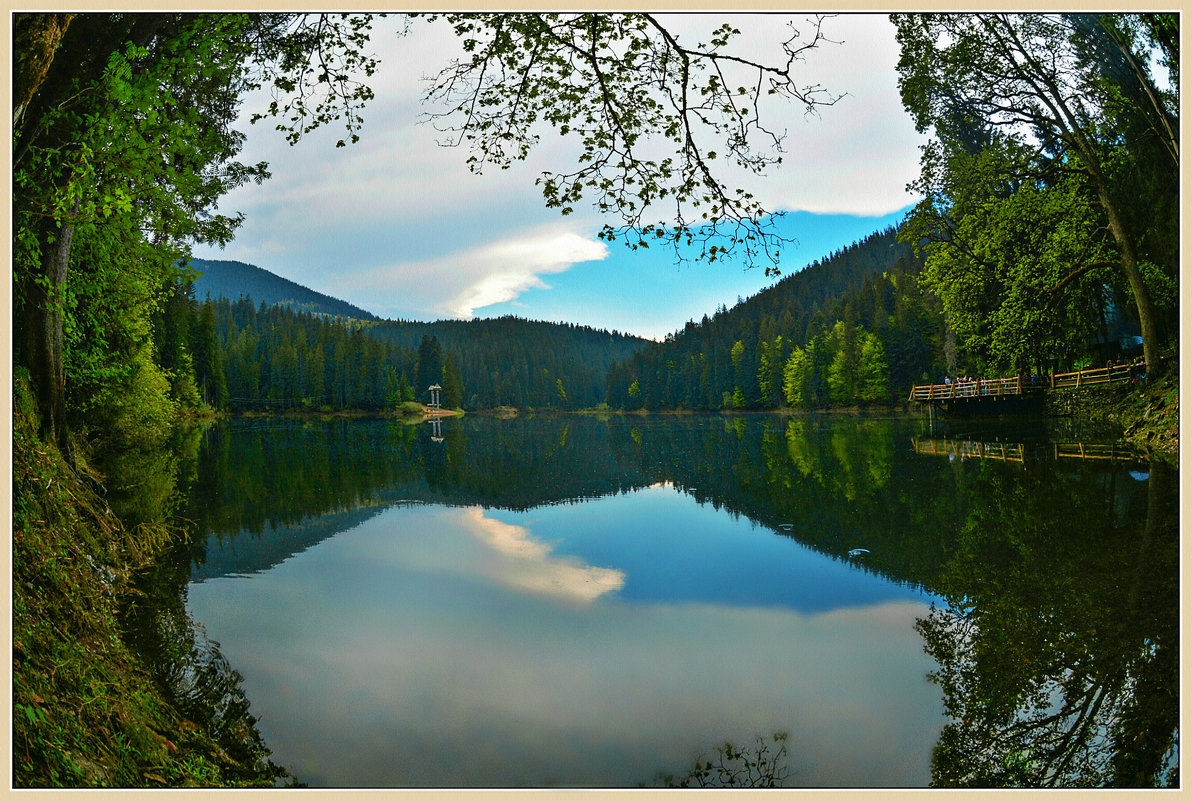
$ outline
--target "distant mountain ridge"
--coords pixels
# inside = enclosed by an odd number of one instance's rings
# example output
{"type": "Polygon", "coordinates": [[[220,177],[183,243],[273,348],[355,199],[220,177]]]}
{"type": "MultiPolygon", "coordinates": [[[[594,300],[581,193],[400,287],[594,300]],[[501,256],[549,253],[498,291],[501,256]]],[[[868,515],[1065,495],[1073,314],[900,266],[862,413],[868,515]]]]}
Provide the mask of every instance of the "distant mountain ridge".
{"type": "Polygon", "coordinates": [[[376,315],[344,301],[315,291],[256,266],[236,261],[198,259],[193,257],[189,263],[201,276],[194,282],[194,298],[200,302],[209,297],[213,299],[224,298],[234,302],[246,295],[259,304],[286,306],[296,311],[373,321],[381,320],[376,315]]]}

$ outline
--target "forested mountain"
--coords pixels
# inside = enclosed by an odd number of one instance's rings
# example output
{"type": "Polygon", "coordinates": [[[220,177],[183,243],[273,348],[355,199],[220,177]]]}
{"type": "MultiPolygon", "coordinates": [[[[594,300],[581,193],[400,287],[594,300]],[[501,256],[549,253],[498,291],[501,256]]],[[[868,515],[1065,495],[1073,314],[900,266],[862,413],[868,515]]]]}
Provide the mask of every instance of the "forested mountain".
{"type": "Polygon", "coordinates": [[[364,320],[378,320],[376,316],[347,302],[315,291],[256,266],[236,261],[192,259],[188,263],[200,274],[194,284],[194,295],[197,300],[225,298],[233,302],[244,296],[250,297],[259,304],[288,306],[296,310],[364,320]]]}
{"type": "Polygon", "coordinates": [[[159,358],[170,378],[172,399],[191,407],[204,403],[216,409],[269,411],[357,409],[376,412],[409,401],[428,401],[427,387],[439,383],[445,407],[474,409],[508,405],[523,407],[573,409],[602,403],[607,367],[644,346],[645,340],[579,326],[528,321],[516,318],[425,323],[345,320],[276,305],[257,304],[253,298],[196,302],[188,285],[179,283],[159,314],[159,358]]]}
{"type": "Polygon", "coordinates": [[[784,405],[817,406],[889,401],[903,395],[910,384],[942,369],[943,321],[916,281],[922,266],[910,246],[899,242],[893,228],[878,232],[811,265],[733,307],[688,323],[682,330],[614,365],[608,375],[608,403],[618,408],[766,409],[784,405]]]}
{"type": "Polygon", "coordinates": [[[611,364],[630,356],[646,344],[646,339],[576,325],[530,321],[514,317],[426,322],[382,321],[353,305],[319,293],[247,263],[195,259],[191,263],[202,275],[190,286],[180,281],[159,316],[161,361],[173,377],[175,399],[235,410],[336,409],[380,410],[408,400],[427,401],[427,386],[441,384],[445,406],[474,409],[501,406],[576,409],[604,402],[606,374],[611,364]]]}
{"type": "MultiPolygon", "coordinates": [[[[464,408],[479,408],[505,405],[525,407],[585,408],[605,401],[605,378],[611,365],[639,351],[648,341],[638,337],[571,324],[541,322],[506,316],[494,319],[442,320],[430,323],[412,322],[384,322],[367,328],[368,333],[382,341],[417,348],[426,336],[436,339],[455,360],[465,385],[464,408]]],[[[424,391],[427,379],[419,380],[417,387],[424,391]]]]}

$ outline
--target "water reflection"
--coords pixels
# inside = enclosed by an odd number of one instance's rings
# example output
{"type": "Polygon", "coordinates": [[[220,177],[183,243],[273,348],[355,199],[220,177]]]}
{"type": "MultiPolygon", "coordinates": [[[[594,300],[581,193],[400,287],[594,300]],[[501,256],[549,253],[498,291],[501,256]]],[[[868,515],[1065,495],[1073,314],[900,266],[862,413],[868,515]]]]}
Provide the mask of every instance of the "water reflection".
{"type": "MultiPolygon", "coordinates": [[[[939,731],[938,694],[923,678],[930,666],[911,624],[928,609],[924,601],[896,600],[817,613],[687,597],[635,599],[613,589],[589,600],[549,591],[494,563],[493,539],[477,532],[477,510],[418,505],[393,508],[250,581],[223,577],[190,586],[190,606],[246,677],[247,688],[273,752],[311,785],[437,787],[504,786],[631,786],[688,764],[693,753],[728,736],[742,741],[758,730],[791,727],[799,781],[819,786],[927,783],[929,744],[939,731]]],[[[501,523],[499,540],[526,542],[519,529],[551,542],[580,520],[604,520],[608,505],[636,506],[637,515],[656,520],[679,495],[671,488],[656,488],[548,510],[554,514],[525,525],[501,523]]],[[[633,580],[635,567],[614,563],[606,572],[633,580]]],[[[759,533],[738,519],[738,539],[759,533]]],[[[716,520],[734,522],[722,511],[716,520]]]]}
{"type": "Polygon", "coordinates": [[[154,678],[186,719],[199,724],[202,731],[215,739],[223,753],[235,760],[221,765],[224,777],[255,782],[277,779],[282,773],[269,759],[270,753],[257,729],[242,687],[242,677],[223,656],[217,644],[207,638],[201,626],[196,626],[185,609],[185,589],[189,572],[191,546],[182,535],[186,521],[177,514],[195,477],[195,468],[204,430],[201,426],[176,430],[174,438],[160,447],[106,452],[99,455],[99,465],[107,484],[106,500],[127,527],[163,526],[177,533],[168,553],[137,575],[134,591],[123,596],[119,615],[125,642],[151,667],[154,678]]]}
{"type": "Polygon", "coordinates": [[[566,418],[442,421],[442,444],[413,426],[341,422],[222,426],[208,436],[189,510],[207,534],[195,540],[190,606],[241,672],[270,747],[311,784],[402,786],[629,786],[689,765],[692,754],[730,737],[746,742],[759,732],[790,730],[795,783],[818,786],[1151,784],[1171,776],[1176,736],[1177,482],[1170,470],[1129,459],[1071,459],[1051,442],[1013,440],[1001,431],[925,433],[917,420],[800,418],[566,418]],[[982,458],[933,459],[930,452],[982,458]]]}
{"type": "Polygon", "coordinates": [[[1118,471],[1096,477],[1049,472],[1039,475],[1033,492],[1021,493],[1019,483],[993,474],[965,521],[963,541],[941,577],[939,588],[949,602],[917,623],[937,667],[932,676],[941,685],[950,718],[933,757],[933,782],[940,785],[1057,787],[1178,785],[1178,513],[1173,471],[1156,462],[1141,492],[1135,479],[1118,471]]]}
{"type": "Polygon", "coordinates": [[[924,455],[943,456],[952,461],[974,458],[986,459],[1024,464],[1029,460],[1046,460],[1075,459],[1087,461],[1102,461],[1136,463],[1140,457],[1124,443],[1070,442],[1039,442],[1031,443],[999,441],[992,442],[967,439],[936,438],[932,439],[916,438],[911,441],[915,452],[924,455]]]}

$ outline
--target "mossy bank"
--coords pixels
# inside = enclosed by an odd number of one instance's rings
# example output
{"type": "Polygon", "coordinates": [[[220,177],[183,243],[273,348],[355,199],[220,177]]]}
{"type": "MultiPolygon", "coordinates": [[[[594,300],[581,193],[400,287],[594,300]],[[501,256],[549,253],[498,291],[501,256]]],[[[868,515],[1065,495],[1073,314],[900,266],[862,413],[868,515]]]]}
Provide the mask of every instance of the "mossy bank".
{"type": "Polygon", "coordinates": [[[13,429],[13,531],[12,554],[13,608],[13,782],[16,787],[149,787],[272,786],[279,775],[254,730],[217,733],[212,723],[184,714],[142,657],[128,644],[121,613],[135,596],[135,575],[169,547],[172,533],[164,526],[142,525],[131,530],[119,521],[107,504],[70,470],[55,449],[37,439],[33,404],[20,379],[14,384],[13,429]]]}
{"type": "Polygon", "coordinates": [[[1096,385],[1081,389],[1059,390],[1049,394],[1047,401],[1047,414],[1054,417],[1070,417],[1107,426],[1148,456],[1173,462],[1178,461],[1179,445],[1179,374],[1174,364],[1168,373],[1149,383],[1117,385],[1096,385]]]}

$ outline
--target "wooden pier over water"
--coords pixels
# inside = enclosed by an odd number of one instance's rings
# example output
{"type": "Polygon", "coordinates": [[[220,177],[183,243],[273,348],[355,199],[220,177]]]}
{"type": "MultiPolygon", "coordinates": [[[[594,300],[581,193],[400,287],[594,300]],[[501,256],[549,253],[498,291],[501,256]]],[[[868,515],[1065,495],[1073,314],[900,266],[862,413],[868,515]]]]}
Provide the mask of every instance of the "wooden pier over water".
{"type": "Polygon", "coordinates": [[[920,403],[950,411],[966,412],[1010,410],[1027,407],[1051,390],[1115,383],[1128,383],[1141,377],[1141,366],[1122,364],[1067,373],[1055,373],[1048,376],[1023,376],[987,378],[951,381],[939,384],[913,386],[908,401],[920,403]],[[995,408],[995,404],[1007,402],[1001,409],[995,408]]]}

